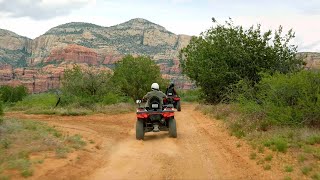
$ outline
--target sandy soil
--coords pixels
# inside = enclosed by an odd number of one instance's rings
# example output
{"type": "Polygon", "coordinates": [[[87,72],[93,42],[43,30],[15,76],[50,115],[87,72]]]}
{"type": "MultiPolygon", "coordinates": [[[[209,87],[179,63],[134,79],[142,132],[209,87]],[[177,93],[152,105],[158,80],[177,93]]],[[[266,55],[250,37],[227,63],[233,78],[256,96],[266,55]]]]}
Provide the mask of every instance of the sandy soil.
{"type": "MultiPolygon", "coordinates": [[[[35,169],[34,176],[30,179],[91,179],[101,180],[112,179],[213,179],[282,179],[286,176],[281,171],[274,168],[268,171],[257,165],[255,161],[249,159],[252,149],[245,142],[229,135],[222,122],[213,120],[194,110],[194,105],[188,104],[183,106],[181,112],[176,112],[175,116],[177,123],[178,138],[169,138],[168,132],[152,133],[146,133],[145,141],[139,141],[135,139],[135,113],[116,115],[104,115],[100,114],[76,117],[68,117],[44,115],[27,115],[19,112],[6,114],[7,116],[34,120],[45,121],[57,127],[70,134],[81,134],[88,143],[85,149],[70,154],[67,159],[58,159],[53,156],[46,154],[44,163],[39,165],[35,169]]],[[[33,155],[36,157],[43,155],[43,153],[33,155]]]]}

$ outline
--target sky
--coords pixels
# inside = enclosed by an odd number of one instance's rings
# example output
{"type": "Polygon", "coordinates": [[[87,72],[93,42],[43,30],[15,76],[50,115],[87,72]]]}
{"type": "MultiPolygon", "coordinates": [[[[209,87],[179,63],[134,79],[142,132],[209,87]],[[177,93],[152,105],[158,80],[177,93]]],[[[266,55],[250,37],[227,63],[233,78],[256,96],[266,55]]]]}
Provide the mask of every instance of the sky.
{"type": "Polygon", "coordinates": [[[262,30],[275,29],[282,25],[285,31],[292,29],[296,33],[296,37],[292,43],[298,45],[298,51],[307,51],[320,52],[320,0],[156,0],[51,0],[0,0],[0,28],[9,30],[21,35],[31,38],[35,38],[43,34],[51,28],[69,22],[87,22],[103,26],[110,26],[122,23],[134,18],[143,18],[160,25],[164,27],[168,30],[176,34],[197,35],[213,26],[214,26],[211,20],[213,16],[221,25],[230,17],[236,25],[241,25],[248,28],[252,25],[261,24],[262,30]]]}

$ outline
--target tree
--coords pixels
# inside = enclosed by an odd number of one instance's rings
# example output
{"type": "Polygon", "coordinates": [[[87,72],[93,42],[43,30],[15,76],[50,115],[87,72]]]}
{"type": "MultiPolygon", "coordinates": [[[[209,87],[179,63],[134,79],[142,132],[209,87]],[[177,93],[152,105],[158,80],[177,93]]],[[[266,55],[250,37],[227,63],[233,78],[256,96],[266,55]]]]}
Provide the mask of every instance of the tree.
{"type": "Polygon", "coordinates": [[[146,92],[150,91],[151,87],[150,87],[152,83],[156,82],[160,84],[160,87],[164,88],[165,82],[161,75],[159,67],[148,57],[143,56],[135,57],[129,55],[124,57],[121,61],[117,62],[115,67],[113,79],[115,84],[120,88],[121,92],[130,97],[134,99],[139,99],[143,97],[146,93],[146,92]]]}
{"type": "Polygon", "coordinates": [[[198,37],[192,37],[189,45],[181,50],[179,57],[183,71],[187,76],[196,81],[196,84],[201,87],[205,99],[209,102],[214,103],[218,103],[224,98],[229,86],[236,83],[240,80],[246,79],[253,85],[261,80],[261,73],[273,74],[274,72],[287,73],[300,70],[304,61],[296,57],[297,47],[289,44],[295,35],[291,29],[287,34],[283,35],[281,26],[273,34],[271,30],[262,33],[260,24],[256,26],[251,26],[248,30],[240,26],[235,26],[230,18],[224,25],[218,24],[203,33],[198,37]]]}
{"type": "Polygon", "coordinates": [[[91,100],[98,101],[103,96],[107,94],[110,90],[111,91],[113,86],[110,83],[111,74],[107,71],[94,68],[90,67],[86,69],[81,69],[81,67],[77,65],[76,65],[71,69],[69,69],[65,71],[64,76],[62,80],[62,89],[64,93],[70,95],[79,97],[93,99],[91,100]]]}

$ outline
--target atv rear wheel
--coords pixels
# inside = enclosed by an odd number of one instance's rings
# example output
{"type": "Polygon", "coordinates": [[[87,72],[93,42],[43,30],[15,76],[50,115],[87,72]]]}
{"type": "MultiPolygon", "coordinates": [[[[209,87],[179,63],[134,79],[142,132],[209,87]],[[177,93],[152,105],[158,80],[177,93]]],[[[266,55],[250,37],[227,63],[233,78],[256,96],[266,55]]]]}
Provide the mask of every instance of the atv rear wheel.
{"type": "Polygon", "coordinates": [[[144,138],[144,134],[145,134],[144,130],[144,126],[143,121],[139,120],[137,120],[136,123],[136,139],[139,140],[143,140],[144,138]]]}
{"type": "Polygon", "coordinates": [[[177,105],[177,110],[180,111],[181,111],[181,106],[180,101],[178,101],[176,107],[177,105]]]}
{"type": "Polygon", "coordinates": [[[175,138],[177,137],[176,122],[177,121],[173,118],[169,119],[169,136],[175,138]]]}

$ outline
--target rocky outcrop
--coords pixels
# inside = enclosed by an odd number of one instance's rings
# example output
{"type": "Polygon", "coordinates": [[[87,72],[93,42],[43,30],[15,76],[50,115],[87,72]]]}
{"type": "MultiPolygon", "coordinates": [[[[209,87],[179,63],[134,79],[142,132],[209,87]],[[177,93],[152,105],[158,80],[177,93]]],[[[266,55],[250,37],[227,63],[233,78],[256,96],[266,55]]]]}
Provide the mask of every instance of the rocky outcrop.
{"type": "Polygon", "coordinates": [[[0,29],[0,65],[10,64],[16,67],[22,67],[27,65],[27,60],[29,57],[31,52],[31,48],[32,40],[25,37],[20,36],[12,32],[6,30],[0,29]]]}
{"type": "MultiPolygon", "coordinates": [[[[2,66],[0,69],[0,85],[6,85],[15,86],[22,85],[26,86],[30,93],[36,93],[45,92],[51,89],[56,89],[60,87],[61,81],[63,77],[65,70],[73,68],[74,64],[70,64],[64,63],[66,64],[54,65],[48,65],[42,68],[18,68],[14,69],[11,65],[2,66]]],[[[97,69],[106,71],[111,72],[111,69],[102,66],[98,66],[93,68],[97,69]]],[[[89,68],[88,64],[84,63],[79,64],[77,63],[80,67],[84,69],[89,68]]]]}
{"type": "Polygon", "coordinates": [[[44,60],[44,63],[60,63],[64,62],[69,63],[85,63],[91,65],[97,65],[99,64],[98,59],[98,54],[93,50],[92,49],[81,46],[74,44],[70,44],[64,47],[58,47],[52,50],[50,53],[49,57],[44,60]]]}
{"type": "Polygon", "coordinates": [[[308,69],[316,69],[320,70],[320,53],[312,52],[301,52],[303,53],[298,53],[298,57],[299,57],[303,58],[306,63],[306,64],[305,68],[308,69]]]}

